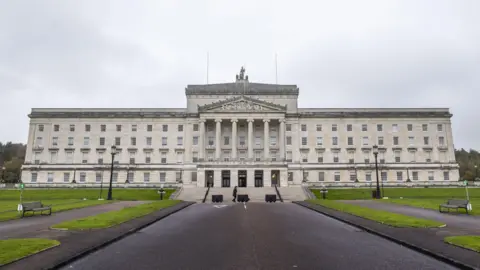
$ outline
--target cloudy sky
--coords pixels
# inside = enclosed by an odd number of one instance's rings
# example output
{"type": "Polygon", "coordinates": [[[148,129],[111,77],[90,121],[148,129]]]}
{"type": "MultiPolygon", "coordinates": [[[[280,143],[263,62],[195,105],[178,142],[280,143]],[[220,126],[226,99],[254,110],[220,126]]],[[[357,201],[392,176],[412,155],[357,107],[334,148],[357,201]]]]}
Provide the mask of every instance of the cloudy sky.
{"type": "Polygon", "coordinates": [[[275,52],[278,56],[278,83],[298,84],[301,92],[299,102],[301,107],[449,107],[454,115],[453,120],[455,147],[480,149],[480,105],[480,0],[419,0],[337,1],[226,0],[208,1],[198,0],[118,1],[83,0],[73,1],[34,1],[2,0],[0,7],[0,141],[26,142],[29,110],[34,107],[185,107],[184,91],[186,84],[201,84],[206,82],[206,54],[210,55],[209,83],[232,82],[241,66],[245,64],[250,81],[275,83],[275,52]]]}

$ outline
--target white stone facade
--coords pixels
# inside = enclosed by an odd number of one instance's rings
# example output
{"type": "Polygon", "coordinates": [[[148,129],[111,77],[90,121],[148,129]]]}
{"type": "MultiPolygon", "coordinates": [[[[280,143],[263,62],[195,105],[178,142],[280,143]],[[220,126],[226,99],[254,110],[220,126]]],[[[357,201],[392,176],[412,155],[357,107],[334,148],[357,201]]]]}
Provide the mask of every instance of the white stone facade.
{"type": "Polygon", "coordinates": [[[137,186],[179,185],[204,187],[209,183],[215,186],[286,186],[306,184],[339,186],[368,185],[376,182],[375,163],[371,147],[375,144],[379,146],[378,162],[379,174],[385,185],[425,183],[455,185],[459,178],[458,165],[455,160],[450,113],[448,109],[345,109],[297,108],[299,91],[296,85],[279,85],[251,83],[241,75],[234,83],[186,86],[187,108],[173,109],[32,109],[26,158],[22,173],[22,181],[30,185],[47,186],[70,185],[74,179],[77,185],[93,186],[107,183],[110,179],[111,145],[118,147],[114,165],[114,183],[118,185],[137,186]]]}

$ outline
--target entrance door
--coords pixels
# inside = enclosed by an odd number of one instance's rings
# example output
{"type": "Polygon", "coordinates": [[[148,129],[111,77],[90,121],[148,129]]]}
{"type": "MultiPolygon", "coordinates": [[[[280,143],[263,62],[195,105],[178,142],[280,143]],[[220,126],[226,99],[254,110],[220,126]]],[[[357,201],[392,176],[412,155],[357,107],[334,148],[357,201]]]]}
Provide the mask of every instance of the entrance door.
{"type": "Polygon", "coordinates": [[[255,187],[263,187],[263,170],[255,170],[254,175],[254,181],[255,187]]]}
{"type": "Polygon", "coordinates": [[[205,187],[213,187],[214,183],[214,171],[210,170],[211,171],[205,171],[205,187]]]}
{"type": "Polygon", "coordinates": [[[222,187],[230,187],[230,172],[229,170],[225,170],[221,172],[222,178],[222,187]]]}
{"type": "Polygon", "coordinates": [[[239,170],[238,173],[238,186],[241,187],[247,187],[247,171],[245,170],[239,170]]]}
{"type": "Polygon", "coordinates": [[[280,176],[279,170],[272,170],[271,173],[271,185],[274,186],[278,186],[279,184],[279,174],[280,176]]]}

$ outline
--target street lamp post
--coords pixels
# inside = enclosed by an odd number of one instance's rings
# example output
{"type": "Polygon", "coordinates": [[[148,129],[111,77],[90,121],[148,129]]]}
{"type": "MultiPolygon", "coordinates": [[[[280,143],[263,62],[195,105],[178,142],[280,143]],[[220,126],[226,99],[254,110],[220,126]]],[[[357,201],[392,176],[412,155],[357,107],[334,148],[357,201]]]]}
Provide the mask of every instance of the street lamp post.
{"type": "Polygon", "coordinates": [[[116,147],[114,144],[111,148],[111,157],[112,155],[111,161],[110,178],[108,194],[107,200],[112,200],[112,185],[113,177],[114,161],[114,157],[116,153],[116,147]]]}
{"type": "Polygon", "coordinates": [[[1,176],[2,176],[0,180],[1,180],[0,182],[5,182],[6,178],[5,179],[6,168],[7,167],[3,166],[1,172],[1,176]]]}
{"type": "Polygon", "coordinates": [[[475,167],[475,177],[474,181],[476,181],[478,177],[478,166],[477,165],[473,166],[475,167]]]}
{"type": "Polygon", "coordinates": [[[377,160],[378,154],[378,147],[379,146],[375,145],[373,147],[373,152],[375,159],[376,178],[376,198],[379,199],[381,198],[380,189],[379,181],[378,164],[378,158],[377,160]]]}
{"type": "Polygon", "coordinates": [[[407,177],[406,181],[409,182],[410,181],[409,174],[409,169],[407,166],[406,171],[407,173],[407,177]]]}

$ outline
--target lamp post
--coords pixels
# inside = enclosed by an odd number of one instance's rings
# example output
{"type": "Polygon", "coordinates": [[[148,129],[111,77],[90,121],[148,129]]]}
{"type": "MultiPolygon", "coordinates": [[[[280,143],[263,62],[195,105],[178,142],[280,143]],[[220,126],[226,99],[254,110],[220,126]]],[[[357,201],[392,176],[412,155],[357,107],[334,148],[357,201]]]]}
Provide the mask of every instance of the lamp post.
{"type": "Polygon", "coordinates": [[[114,157],[116,153],[116,147],[114,144],[111,148],[111,155],[112,157],[111,161],[110,178],[108,194],[107,200],[112,200],[112,185],[113,177],[114,161],[114,157]]]}
{"type": "Polygon", "coordinates": [[[409,182],[410,181],[409,174],[409,169],[410,168],[406,167],[407,176],[407,180],[405,181],[409,182]]]}
{"type": "Polygon", "coordinates": [[[478,166],[477,165],[473,166],[475,167],[475,177],[474,181],[476,181],[478,177],[478,166]]]}
{"type": "Polygon", "coordinates": [[[1,172],[1,176],[0,183],[3,182],[5,182],[5,178],[6,180],[5,176],[6,168],[7,167],[3,166],[1,172]]]}
{"type": "Polygon", "coordinates": [[[379,181],[378,164],[378,158],[377,160],[378,154],[378,147],[379,146],[375,145],[373,147],[373,152],[375,159],[376,178],[376,198],[379,199],[381,198],[380,189],[379,181]]]}

